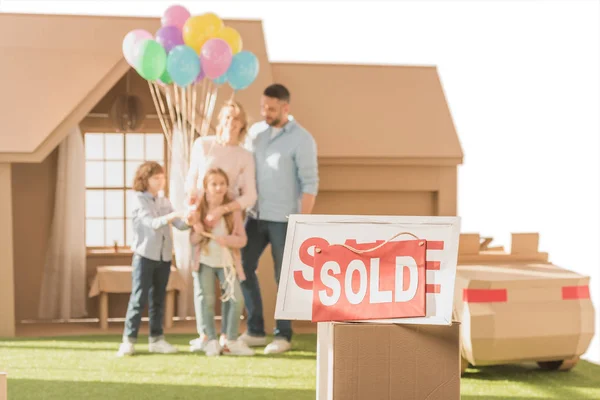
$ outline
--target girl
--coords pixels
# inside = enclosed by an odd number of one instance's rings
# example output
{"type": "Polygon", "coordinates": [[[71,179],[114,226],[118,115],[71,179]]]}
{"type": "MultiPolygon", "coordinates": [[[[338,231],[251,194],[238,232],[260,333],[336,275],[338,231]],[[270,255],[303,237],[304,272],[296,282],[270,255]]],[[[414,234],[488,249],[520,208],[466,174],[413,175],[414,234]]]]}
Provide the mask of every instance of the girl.
{"type": "Polygon", "coordinates": [[[218,356],[222,352],[227,355],[255,355],[253,351],[242,340],[237,340],[239,332],[239,321],[244,305],[239,279],[244,280],[244,275],[241,263],[240,249],[246,245],[247,240],[240,210],[219,217],[214,224],[206,224],[206,217],[217,208],[232,201],[228,194],[229,182],[227,174],[221,169],[214,168],[207,171],[203,180],[203,192],[191,235],[191,241],[194,246],[194,265],[193,278],[196,318],[201,325],[199,330],[204,337],[198,338],[201,342],[199,346],[192,346],[192,351],[203,350],[207,356],[218,356]],[[215,296],[215,277],[218,277],[222,287],[224,311],[222,321],[227,324],[225,344],[221,345],[217,339],[214,320],[215,296]]]}
{"type": "Polygon", "coordinates": [[[171,222],[178,230],[190,229],[182,219],[182,214],[175,212],[169,200],[158,194],[163,191],[165,184],[164,168],[156,162],[145,162],[138,169],[135,175],[133,186],[135,192],[133,208],[133,239],[132,246],[133,254],[132,291],[127,310],[123,341],[118,351],[118,356],[132,355],[137,338],[143,310],[149,298],[149,351],[156,353],[173,353],[178,350],[165,340],[163,334],[163,320],[166,289],[169,277],[172,257],[172,233],[170,227],[171,222]]]}
{"type": "MultiPolygon", "coordinates": [[[[186,186],[189,196],[189,202],[197,207],[202,196],[203,181],[208,170],[212,168],[221,168],[229,177],[228,201],[208,212],[204,223],[211,225],[228,213],[239,210],[243,212],[254,205],[257,198],[254,157],[251,152],[242,147],[247,134],[249,123],[246,113],[240,103],[233,101],[226,101],[220,111],[215,135],[198,138],[195,142],[192,150],[190,167],[186,182],[186,186]]],[[[201,350],[204,343],[202,336],[202,321],[197,319],[197,329],[200,337],[190,341],[191,350],[201,350]]],[[[226,339],[227,321],[222,320],[220,343],[224,347],[226,339]]],[[[227,313],[227,303],[222,305],[223,314],[227,313]]]]}

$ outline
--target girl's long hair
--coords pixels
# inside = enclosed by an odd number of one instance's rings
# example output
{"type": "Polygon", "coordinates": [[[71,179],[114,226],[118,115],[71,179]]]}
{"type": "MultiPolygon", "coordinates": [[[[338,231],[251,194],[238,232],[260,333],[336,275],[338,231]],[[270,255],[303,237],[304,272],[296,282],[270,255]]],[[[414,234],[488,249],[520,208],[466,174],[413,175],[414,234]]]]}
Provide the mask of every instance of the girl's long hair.
{"type": "MultiPolygon", "coordinates": [[[[221,168],[211,168],[206,173],[203,180],[203,185],[204,191],[200,203],[198,212],[199,212],[200,223],[201,223],[205,232],[209,233],[213,230],[210,227],[206,226],[204,222],[209,210],[208,202],[206,196],[206,192],[209,178],[213,175],[220,175],[224,178],[228,188],[229,188],[229,180],[227,175],[221,168]]],[[[233,230],[234,222],[233,213],[229,213],[222,216],[224,217],[228,233],[231,234],[233,230]]],[[[201,248],[205,248],[206,244],[211,240],[203,235],[199,243],[201,248]]],[[[232,201],[228,193],[226,193],[222,204],[227,204],[232,201]]]]}

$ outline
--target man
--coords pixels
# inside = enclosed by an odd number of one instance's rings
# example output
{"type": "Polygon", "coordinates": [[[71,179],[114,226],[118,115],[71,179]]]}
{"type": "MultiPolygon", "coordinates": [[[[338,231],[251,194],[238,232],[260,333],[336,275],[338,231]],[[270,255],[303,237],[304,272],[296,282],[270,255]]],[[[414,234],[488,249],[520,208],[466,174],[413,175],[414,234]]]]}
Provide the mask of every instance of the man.
{"type": "MultiPolygon", "coordinates": [[[[290,93],[283,85],[273,84],[265,89],[261,101],[261,112],[264,122],[255,124],[250,131],[249,146],[254,153],[258,199],[254,209],[250,211],[246,225],[248,240],[247,246],[242,250],[242,261],[246,278],[242,286],[248,317],[248,331],[239,337],[250,346],[265,346],[266,342],[262,301],[259,284],[256,274],[259,259],[267,245],[271,243],[271,250],[274,263],[275,281],[279,284],[287,227],[287,218],[290,214],[311,213],[314,205],[319,183],[316,144],[311,134],[296,122],[290,114],[290,93]]],[[[281,353],[290,350],[292,333],[291,321],[277,320],[274,334],[275,338],[265,349],[265,354],[281,353]]]]}

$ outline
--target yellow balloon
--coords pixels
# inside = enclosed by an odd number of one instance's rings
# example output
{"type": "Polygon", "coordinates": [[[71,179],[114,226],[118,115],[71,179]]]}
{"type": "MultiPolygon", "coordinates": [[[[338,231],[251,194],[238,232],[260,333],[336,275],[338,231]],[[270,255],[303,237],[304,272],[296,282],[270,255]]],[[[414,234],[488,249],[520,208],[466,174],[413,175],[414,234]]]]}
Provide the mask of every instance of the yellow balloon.
{"type": "Polygon", "coordinates": [[[223,29],[224,25],[223,21],[214,13],[208,13],[188,18],[183,28],[183,39],[185,44],[191,47],[198,53],[200,53],[202,47],[206,41],[215,37],[223,29]]]}
{"type": "Polygon", "coordinates": [[[240,35],[238,31],[230,27],[226,26],[219,31],[216,37],[224,40],[229,44],[234,55],[242,50],[243,43],[240,35]]]}

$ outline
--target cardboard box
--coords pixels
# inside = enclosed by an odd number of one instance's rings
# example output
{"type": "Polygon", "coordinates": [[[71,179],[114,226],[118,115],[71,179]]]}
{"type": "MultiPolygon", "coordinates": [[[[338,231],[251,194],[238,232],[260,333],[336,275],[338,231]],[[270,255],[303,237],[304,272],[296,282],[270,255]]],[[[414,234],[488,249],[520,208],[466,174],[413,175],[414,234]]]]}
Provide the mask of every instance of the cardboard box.
{"type": "Polygon", "coordinates": [[[317,385],[317,400],[390,400],[394,399],[411,400],[449,400],[460,399],[460,367],[459,324],[454,322],[451,326],[354,323],[318,323],[319,339],[317,353],[318,370],[317,385]]]}
{"type": "Polygon", "coordinates": [[[534,254],[538,252],[539,240],[539,233],[512,233],[511,250],[511,254],[534,254]]]}
{"type": "Polygon", "coordinates": [[[481,239],[479,234],[462,234],[461,232],[459,242],[459,255],[468,254],[478,254],[480,250],[481,239]]]}

